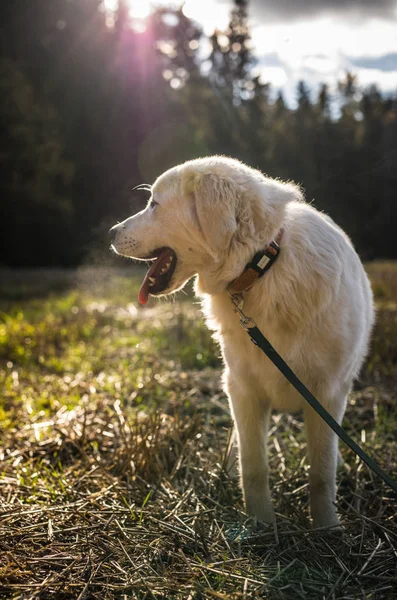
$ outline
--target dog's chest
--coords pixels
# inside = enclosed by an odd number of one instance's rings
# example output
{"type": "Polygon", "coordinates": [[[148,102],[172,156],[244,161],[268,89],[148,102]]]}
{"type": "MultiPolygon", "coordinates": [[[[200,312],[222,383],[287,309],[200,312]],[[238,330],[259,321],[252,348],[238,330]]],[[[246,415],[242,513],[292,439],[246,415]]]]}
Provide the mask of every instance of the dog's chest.
{"type": "MultiPolygon", "coordinates": [[[[279,371],[256,345],[251,340],[248,334],[240,325],[238,316],[234,312],[231,306],[225,303],[223,307],[219,305],[207,306],[205,311],[211,327],[217,330],[223,357],[227,369],[228,393],[233,395],[233,388],[244,390],[246,394],[271,403],[273,409],[284,412],[293,412],[302,408],[302,398],[290,385],[279,371]]],[[[280,335],[279,327],[268,325],[263,332],[278,349],[280,353],[290,354],[291,346],[287,336],[280,335]]]]}
{"type": "Polygon", "coordinates": [[[280,372],[262,352],[250,339],[247,333],[241,328],[241,335],[231,337],[229,334],[221,335],[221,343],[224,359],[229,373],[229,377],[232,382],[238,380],[238,386],[244,389],[246,393],[270,403],[273,409],[283,412],[293,412],[302,408],[302,398],[292,387],[280,372]]]}

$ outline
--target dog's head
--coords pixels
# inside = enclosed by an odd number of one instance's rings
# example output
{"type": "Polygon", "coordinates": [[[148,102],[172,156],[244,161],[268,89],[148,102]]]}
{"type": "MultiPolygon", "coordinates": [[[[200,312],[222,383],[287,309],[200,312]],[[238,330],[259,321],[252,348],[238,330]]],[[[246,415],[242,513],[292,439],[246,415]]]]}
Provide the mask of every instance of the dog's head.
{"type": "Polygon", "coordinates": [[[152,194],[146,209],[111,228],[112,248],[116,253],[139,260],[154,260],[144,280],[139,293],[140,303],[145,304],[150,294],[156,296],[168,294],[182,288],[192,276],[199,274],[199,292],[216,293],[223,291],[228,283],[237,276],[256,252],[271,241],[281,227],[286,203],[300,198],[300,191],[295,185],[266,178],[259,172],[233,159],[215,156],[190,161],[167,171],[159,177],[151,188],[152,194]]]}

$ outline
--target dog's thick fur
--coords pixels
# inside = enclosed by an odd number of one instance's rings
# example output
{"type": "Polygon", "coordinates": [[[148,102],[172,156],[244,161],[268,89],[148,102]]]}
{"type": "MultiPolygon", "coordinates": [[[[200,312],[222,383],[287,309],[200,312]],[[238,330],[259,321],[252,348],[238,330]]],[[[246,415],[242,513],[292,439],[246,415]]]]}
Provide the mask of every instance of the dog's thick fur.
{"type": "Polygon", "coordinates": [[[310,463],[310,489],[311,511],[314,527],[335,526],[339,523],[335,508],[337,452],[337,437],[251,341],[240,325],[226,290],[229,283],[242,273],[257,251],[267,246],[282,228],[281,253],[276,263],[244,296],[244,311],[250,316],[297,375],[340,424],[344,413],[347,397],[366,354],[374,317],[373,300],[370,285],[361,263],[347,235],[327,216],[305,203],[297,186],[266,177],[261,173],[233,159],[216,156],[189,161],[166,172],[157,179],[152,189],[152,198],[158,205],[150,203],[145,210],[116,226],[115,250],[120,254],[140,259],[160,247],[171,247],[176,253],[178,262],[166,293],[181,289],[192,276],[197,275],[195,289],[201,297],[209,326],[217,332],[225,364],[224,382],[237,432],[242,485],[247,512],[261,520],[272,521],[274,517],[268,481],[267,434],[271,409],[292,412],[303,408],[310,463]]]}

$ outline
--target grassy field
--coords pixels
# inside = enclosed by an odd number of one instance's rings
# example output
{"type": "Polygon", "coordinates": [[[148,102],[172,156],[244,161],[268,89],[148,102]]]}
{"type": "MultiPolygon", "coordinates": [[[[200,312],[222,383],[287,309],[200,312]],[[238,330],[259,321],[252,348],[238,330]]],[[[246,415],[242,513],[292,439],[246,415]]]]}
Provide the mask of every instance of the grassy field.
{"type": "MultiPolygon", "coordinates": [[[[2,443],[0,449],[0,599],[128,599],[133,598],[234,599],[247,598],[335,600],[389,600],[397,598],[397,549],[396,496],[345,447],[341,448],[345,463],[338,475],[338,506],[345,529],[341,535],[309,530],[306,444],[300,415],[273,415],[270,441],[271,484],[277,515],[277,528],[256,527],[244,514],[238,481],[225,472],[224,461],[231,422],[221,388],[219,351],[206,329],[191,293],[179,295],[177,301],[153,302],[145,309],[137,308],[136,294],[142,273],[132,268],[129,272],[105,270],[2,272],[0,282],[0,423],[2,443]]],[[[344,424],[348,432],[392,475],[397,477],[397,265],[391,262],[368,265],[379,308],[371,353],[350,400],[344,424]]]]}

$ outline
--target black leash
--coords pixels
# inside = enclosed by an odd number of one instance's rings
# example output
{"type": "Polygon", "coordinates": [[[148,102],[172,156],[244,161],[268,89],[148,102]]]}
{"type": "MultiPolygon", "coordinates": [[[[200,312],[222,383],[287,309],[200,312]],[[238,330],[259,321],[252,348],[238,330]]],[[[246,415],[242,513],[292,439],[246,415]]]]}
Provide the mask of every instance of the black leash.
{"type": "Polygon", "coordinates": [[[313,395],[299,379],[258,328],[254,320],[246,316],[243,311],[243,299],[241,294],[234,294],[229,292],[233,304],[240,317],[240,323],[252,340],[266,355],[280,371],[292,385],[333,430],[367,465],[373,471],[390,487],[397,493],[397,483],[375,463],[373,459],[367,455],[357,443],[355,443],[339,424],[313,395]]]}

